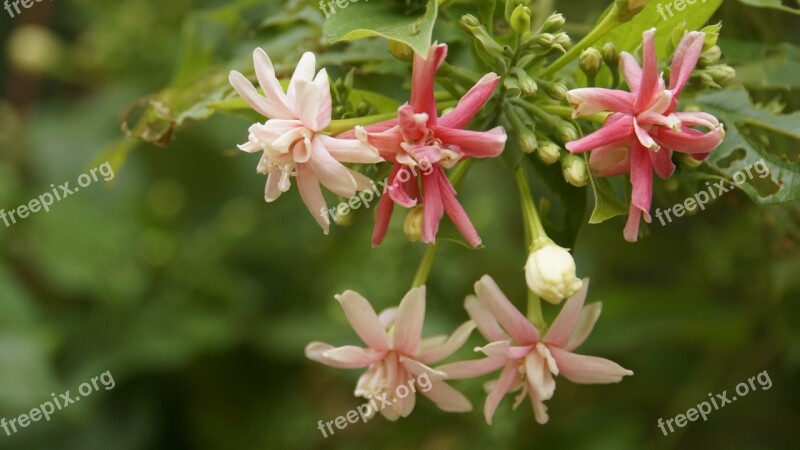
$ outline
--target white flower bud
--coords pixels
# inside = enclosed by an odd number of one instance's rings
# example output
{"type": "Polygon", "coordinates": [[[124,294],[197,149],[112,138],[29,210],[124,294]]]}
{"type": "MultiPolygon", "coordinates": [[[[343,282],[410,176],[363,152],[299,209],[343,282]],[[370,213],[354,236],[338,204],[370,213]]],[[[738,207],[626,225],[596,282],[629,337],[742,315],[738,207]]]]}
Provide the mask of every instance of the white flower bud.
{"type": "Polygon", "coordinates": [[[528,286],[536,295],[553,304],[558,304],[564,299],[570,297],[579,291],[582,286],[582,281],[576,277],[576,265],[570,253],[565,249],[551,242],[547,245],[537,249],[530,254],[525,267],[526,279],[528,286]]]}

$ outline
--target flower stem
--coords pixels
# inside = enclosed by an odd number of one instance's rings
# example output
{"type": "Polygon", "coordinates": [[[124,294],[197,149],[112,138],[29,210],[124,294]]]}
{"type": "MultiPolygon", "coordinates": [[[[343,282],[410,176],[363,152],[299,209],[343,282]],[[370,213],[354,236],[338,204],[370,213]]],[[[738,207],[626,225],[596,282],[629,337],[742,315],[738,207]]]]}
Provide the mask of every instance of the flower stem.
{"type": "Polygon", "coordinates": [[[349,130],[351,130],[357,126],[366,126],[392,119],[398,116],[396,112],[389,113],[379,114],[355,118],[338,120],[333,120],[325,131],[334,136],[349,130]]]}
{"type": "MultiPolygon", "coordinates": [[[[572,108],[566,106],[556,105],[541,105],[541,109],[552,114],[554,114],[567,119],[572,119],[572,108]]],[[[579,118],[603,124],[610,113],[606,112],[597,113],[588,115],[581,116],[579,118]]]]}
{"type": "Polygon", "coordinates": [[[528,289],[527,312],[526,318],[536,327],[540,334],[544,334],[547,328],[547,324],[543,317],[541,303],[541,299],[535,294],[528,289]]]}
{"type": "Polygon", "coordinates": [[[412,288],[420,287],[426,284],[429,275],[436,257],[440,242],[442,242],[437,240],[434,244],[428,245],[412,284],[412,288]]]}
{"type": "Polygon", "coordinates": [[[592,31],[566,53],[557,59],[545,69],[541,76],[544,77],[552,76],[559,70],[565,66],[579,55],[584,50],[590,46],[618,25],[622,23],[617,12],[618,5],[615,3],[611,10],[605,15],[592,31]]]}
{"type": "MultiPolygon", "coordinates": [[[[531,194],[526,172],[524,161],[516,168],[515,173],[519,188],[523,213],[523,219],[526,241],[526,245],[531,252],[536,244],[548,239],[537,213],[535,203],[531,194]]],[[[544,332],[547,325],[543,317],[540,298],[528,289],[527,312],[527,318],[540,332],[544,332]]]]}

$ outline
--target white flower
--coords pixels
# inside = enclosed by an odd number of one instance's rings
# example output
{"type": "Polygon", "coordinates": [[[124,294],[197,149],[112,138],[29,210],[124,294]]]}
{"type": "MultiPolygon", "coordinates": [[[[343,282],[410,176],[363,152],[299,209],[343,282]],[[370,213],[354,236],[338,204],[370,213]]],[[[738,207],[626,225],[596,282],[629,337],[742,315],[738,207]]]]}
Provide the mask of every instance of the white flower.
{"type": "Polygon", "coordinates": [[[341,163],[375,163],[383,160],[375,149],[366,142],[366,133],[359,127],[355,128],[358,139],[337,139],[321,133],[331,122],[332,103],[328,76],[324,68],[315,75],[315,55],[307,51],[299,62],[288,86],[288,90],[284,93],[269,57],[262,49],[257,48],[253,55],[256,77],[265,95],[260,94],[249,80],[237,71],[231,71],[229,81],[238,94],[256,111],[269,119],[264,124],[256,123],[250,127],[248,141],[238,147],[248,153],[264,151],[258,166],[258,172],[268,175],[265,192],[265,201],[272,202],[291,187],[290,176],[296,176],[301,197],[326,234],[329,230],[329,221],[326,215],[319,213],[327,209],[319,184],[344,197],[352,197],[357,191],[371,189],[370,179],[346,167],[341,163]]]}
{"type": "Polygon", "coordinates": [[[576,277],[576,265],[570,253],[565,249],[551,242],[544,246],[537,249],[530,254],[525,267],[526,279],[529,288],[537,295],[550,303],[556,304],[578,292],[582,286],[582,281],[576,277]]]}

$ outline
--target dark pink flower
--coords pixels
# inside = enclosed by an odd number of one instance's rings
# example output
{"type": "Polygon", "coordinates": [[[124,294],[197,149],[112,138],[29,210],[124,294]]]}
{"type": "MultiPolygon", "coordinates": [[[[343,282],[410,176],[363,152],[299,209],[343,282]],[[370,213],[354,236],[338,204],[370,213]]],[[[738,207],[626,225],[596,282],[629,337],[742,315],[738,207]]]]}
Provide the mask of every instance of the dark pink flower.
{"type": "Polygon", "coordinates": [[[680,94],[692,73],[702,49],[705,35],[701,32],[689,32],[681,41],[676,49],[671,66],[669,89],[659,74],[654,39],[655,27],[643,33],[642,68],[630,53],[622,52],[621,68],[632,92],[597,88],[576,89],[568,92],[567,97],[574,110],[573,116],[591,114],[603,111],[612,111],[601,129],[581,139],[566,144],[568,151],[576,153],[592,150],[589,164],[595,175],[603,177],[629,173],[633,190],[628,220],[624,232],[625,239],[631,243],[637,240],[640,220],[643,214],[647,222],[651,221],[650,211],[652,196],[653,170],[662,179],[669,178],[675,169],[672,159],[672,151],[687,153],[699,160],[705,159],[722,141],[725,134],[723,126],[714,116],[703,112],[674,112],[680,94]],[[704,133],[693,127],[706,128],[704,133]]]}
{"type": "Polygon", "coordinates": [[[426,243],[434,242],[442,216],[446,213],[470,245],[477,247],[481,243],[481,239],[456,197],[456,193],[444,170],[469,157],[481,158],[498,156],[503,150],[507,134],[501,126],[487,131],[470,131],[464,129],[489,98],[500,79],[494,72],[487,74],[461,99],[453,110],[439,118],[434,97],[435,72],[447,56],[447,45],[433,45],[426,59],[416,54],[413,69],[410,102],[399,107],[397,119],[367,127],[369,142],[378,149],[383,158],[395,164],[387,181],[387,189],[379,204],[372,242],[376,246],[384,240],[395,203],[408,209],[423,203],[422,241],[426,243]]]}

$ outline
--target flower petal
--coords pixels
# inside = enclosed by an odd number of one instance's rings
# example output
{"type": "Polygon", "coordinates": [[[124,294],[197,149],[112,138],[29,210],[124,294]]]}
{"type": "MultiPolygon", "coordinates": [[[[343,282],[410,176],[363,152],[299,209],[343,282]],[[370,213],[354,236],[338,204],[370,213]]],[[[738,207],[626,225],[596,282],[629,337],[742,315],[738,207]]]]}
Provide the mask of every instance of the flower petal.
{"type": "Polygon", "coordinates": [[[630,242],[635,242],[638,236],[639,221],[643,213],[647,223],[651,220],[649,212],[651,206],[653,174],[652,164],[649,158],[648,150],[642,146],[637,141],[633,144],[631,155],[631,183],[633,187],[631,197],[631,204],[628,221],[624,231],[625,238],[630,242]]]}
{"type": "Polygon", "coordinates": [[[293,119],[293,116],[287,116],[282,108],[278,107],[267,99],[259,94],[256,89],[250,81],[240,73],[236,71],[231,71],[229,75],[229,82],[240,97],[254,110],[264,116],[270,118],[293,119]]]}
{"type": "Polygon", "coordinates": [[[472,321],[467,321],[456,329],[450,337],[445,342],[430,348],[424,349],[419,353],[417,359],[422,362],[428,364],[434,363],[442,360],[450,356],[463,346],[477,325],[472,321]]]}
{"type": "Polygon", "coordinates": [[[330,81],[326,69],[322,69],[318,73],[313,82],[321,96],[320,106],[317,112],[316,122],[319,130],[322,130],[326,128],[330,125],[332,116],[332,99],[330,91],[330,81]]]}
{"type": "Polygon", "coordinates": [[[489,341],[495,341],[510,340],[510,338],[502,328],[495,317],[480,301],[477,297],[470,295],[465,300],[464,306],[470,317],[476,324],[481,335],[489,341]]]}
{"type": "Polygon", "coordinates": [[[632,371],[625,369],[616,363],[607,359],[592,356],[580,355],[556,348],[551,348],[552,355],[554,357],[562,375],[569,380],[575,383],[582,384],[600,384],[615,383],[621,381],[623,377],[633,375],[632,371]]]}
{"type": "Polygon", "coordinates": [[[630,172],[630,151],[628,147],[619,147],[615,145],[609,145],[596,149],[591,152],[589,159],[589,165],[595,175],[599,177],[608,177],[630,172]]]}
{"type": "Polygon", "coordinates": [[[325,234],[329,234],[329,222],[322,216],[326,214],[327,207],[319,183],[318,179],[312,168],[307,164],[297,164],[296,167],[298,189],[302,199],[313,216],[323,229],[325,234]]]}
{"type": "Polygon", "coordinates": [[[432,380],[442,380],[447,378],[447,374],[444,372],[437,369],[434,369],[414,359],[400,356],[400,362],[408,372],[416,377],[425,376],[432,380]]]}
{"type": "Polygon", "coordinates": [[[633,116],[623,115],[612,122],[607,120],[603,127],[596,131],[580,139],[567,143],[566,147],[570,152],[577,153],[595,149],[606,146],[613,145],[618,147],[629,143],[634,136],[633,116]]]}
{"type": "Polygon", "coordinates": [[[628,52],[622,52],[620,59],[620,66],[626,81],[632,93],[637,93],[641,84],[642,74],[642,69],[637,60],[628,52]]]}
{"type": "Polygon", "coordinates": [[[573,334],[582,310],[588,290],[589,283],[589,279],[585,278],[579,291],[567,300],[558,315],[549,328],[543,340],[547,344],[559,347],[563,347],[568,341],[573,334]]]}
{"type": "Polygon", "coordinates": [[[492,342],[482,347],[475,348],[476,351],[480,351],[490,358],[503,358],[513,360],[518,360],[527,356],[531,351],[533,347],[531,345],[521,346],[512,346],[510,341],[498,341],[492,342]]]}
{"type": "Polygon", "coordinates": [[[482,359],[457,362],[444,365],[436,369],[447,374],[447,379],[466,379],[478,377],[495,371],[504,366],[509,360],[505,358],[491,358],[487,357],[482,359]]]}
{"type": "Polygon", "coordinates": [[[492,95],[500,79],[495,73],[487,73],[461,98],[455,108],[440,118],[438,124],[439,126],[449,128],[464,129],[492,95]]]}
{"type": "Polygon", "coordinates": [[[679,152],[695,154],[700,153],[707,153],[713,150],[720,145],[725,136],[724,128],[721,123],[719,127],[713,130],[705,133],[684,126],[680,132],[675,132],[671,130],[661,129],[655,137],[656,141],[663,147],[679,152]]]}
{"type": "Polygon", "coordinates": [[[582,88],[568,91],[566,95],[569,103],[573,110],[573,117],[575,118],[581,115],[587,115],[605,111],[621,112],[632,115],[635,95],[625,91],[600,88],[582,88]]]}
{"type": "Polygon", "coordinates": [[[472,406],[469,400],[461,393],[444,382],[440,381],[432,381],[431,386],[427,391],[420,389],[419,391],[433,402],[442,410],[446,412],[459,413],[472,411],[472,406]]]}
{"type": "Polygon", "coordinates": [[[294,115],[292,107],[275,74],[273,64],[264,50],[260,48],[255,48],[253,55],[254,65],[255,71],[259,84],[264,92],[267,100],[272,104],[274,108],[280,112],[279,117],[284,118],[293,118],[294,115]]]}
{"type": "Polygon", "coordinates": [[[446,175],[442,173],[438,175],[439,187],[443,206],[448,216],[467,242],[473,247],[477,247],[481,245],[481,239],[465,211],[453,193],[452,185],[446,175]]]}
{"type": "Polygon", "coordinates": [[[299,96],[297,92],[297,86],[300,81],[312,82],[315,70],[315,55],[310,52],[305,52],[298,63],[288,86],[287,95],[289,103],[294,106],[295,113],[299,114],[301,109],[302,109],[298,103],[299,96]]]}
{"type": "Polygon", "coordinates": [[[425,286],[421,286],[410,290],[404,297],[401,302],[398,309],[398,314],[395,323],[394,337],[393,339],[394,343],[393,348],[407,355],[415,355],[419,352],[421,343],[421,337],[425,313],[425,286]]]}
{"type": "Polygon", "coordinates": [[[571,351],[578,347],[587,339],[600,315],[602,310],[602,302],[596,302],[583,307],[572,335],[567,343],[560,347],[564,350],[571,351]]]}
{"type": "Polygon", "coordinates": [[[503,293],[492,278],[485,274],[479,281],[475,283],[475,291],[478,297],[481,301],[492,313],[503,327],[513,338],[517,344],[525,345],[533,343],[539,339],[539,332],[514,306],[503,293]]]}
{"type": "MultiPolygon", "coordinates": [[[[362,366],[360,363],[356,364],[352,361],[348,361],[346,362],[339,359],[334,359],[324,356],[325,353],[338,349],[330,344],[315,341],[308,344],[305,349],[305,353],[306,357],[314,361],[336,368],[360,368],[371,364],[366,362],[362,366]]],[[[362,356],[367,354],[365,352],[362,356]]]]}
{"type": "Polygon", "coordinates": [[[690,77],[697,63],[699,57],[703,49],[705,34],[696,30],[685,35],[681,40],[675,50],[670,71],[670,79],[669,88],[673,93],[675,99],[679,96],[690,77]]]}
{"type": "Polygon", "coordinates": [[[506,365],[494,387],[487,397],[484,407],[484,415],[487,423],[491,426],[493,417],[500,402],[514,383],[519,377],[519,365],[515,362],[511,362],[506,365]]]}
{"type": "Polygon", "coordinates": [[[299,118],[306,127],[313,131],[321,131],[322,127],[318,126],[317,116],[322,104],[322,94],[313,82],[304,80],[298,80],[294,85],[296,93],[295,106],[295,111],[299,118]]]}
{"type": "Polygon", "coordinates": [[[438,126],[436,130],[436,137],[440,139],[444,145],[457,147],[461,152],[469,156],[477,158],[486,158],[495,157],[502,153],[507,139],[506,131],[503,127],[499,126],[487,131],[477,131],[463,130],[438,126]]]}
{"type": "Polygon", "coordinates": [[[308,164],[312,169],[321,183],[333,192],[346,198],[353,197],[356,193],[357,183],[346,167],[331,156],[325,147],[322,139],[316,138],[312,142],[312,149],[311,158],[308,164]]]}
{"type": "Polygon", "coordinates": [[[435,242],[435,238],[438,231],[439,225],[444,213],[444,208],[440,191],[437,172],[432,174],[422,176],[423,194],[424,209],[423,213],[422,236],[422,242],[429,244],[435,242]]]}
{"type": "Polygon", "coordinates": [[[333,348],[322,353],[322,357],[337,364],[344,368],[358,368],[365,367],[381,360],[386,355],[386,351],[380,351],[368,348],[366,349],[355,346],[342,346],[344,347],[333,348]]]}
{"type": "Polygon", "coordinates": [[[284,191],[280,186],[282,178],[285,176],[285,172],[279,169],[270,170],[267,180],[265,188],[265,202],[272,202],[276,200],[284,191]]]}
{"type": "Polygon", "coordinates": [[[655,28],[650,28],[643,33],[642,54],[642,78],[634,105],[634,111],[639,112],[644,110],[654,102],[659,85],[658,65],[656,51],[654,42],[655,28]]]}
{"type": "Polygon", "coordinates": [[[652,151],[649,154],[653,167],[657,175],[662,179],[668,179],[673,173],[675,169],[675,165],[672,161],[672,150],[663,147],[661,150],[656,152],[652,151]]]}
{"type": "Polygon", "coordinates": [[[340,303],[349,322],[356,333],[362,340],[366,344],[371,348],[377,350],[387,350],[391,348],[389,338],[384,328],[374,310],[368,301],[363,296],[353,291],[349,290],[335,297],[340,303]]]}
{"type": "Polygon", "coordinates": [[[431,127],[435,126],[437,119],[436,103],[434,97],[434,91],[435,73],[446,57],[447,53],[447,44],[441,44],[437,45],[433,44],[425,60],[419,54],[415,55],[412,73],[411,104],[415,113],[426,113],[428,116],[428,126],[431,127]]]}
{"type": "Polygon", "coordinates": [[[370,145],[357,139],[339,139],[324,135],[318,135],[317,138],[319,138],[332,157],[340,162],[347,163],[369,164],[383,161],[376,149],[370,145]]]}
{"type": "MultiPolygon", "coordinates": [[[[372,247],[378,247],[384,239],[387,233],[392,213],[394,206],[394,202],[389,196],[384,194],[380,199],[376,213],[375,225],[374,226],[372,238],[372,247]]],[[[399,165],[395,165],[396,168],[399,165]]]]}
{"type": "Polygon", "coordinates": [[[634,117],[633,123],[636,136],[640,144],[649,150],[658,151],[660,147],[650,135],[650,134],[639,125],[637,120],[634,117]]]}
{"type": "Polygon", "coordinates": [[[540,399],[545,400],[552,398],[556,385],[553,375],[545,358],[537,352],[531,352],[525,359],[525,377],[532,392],[540,399]]]}

